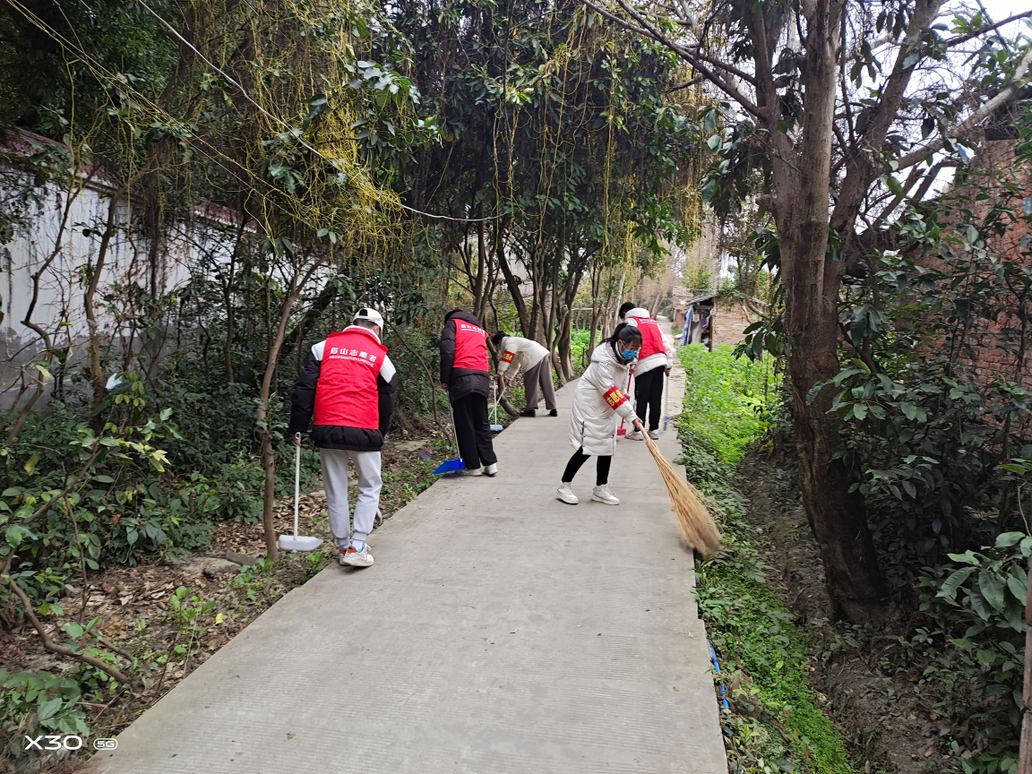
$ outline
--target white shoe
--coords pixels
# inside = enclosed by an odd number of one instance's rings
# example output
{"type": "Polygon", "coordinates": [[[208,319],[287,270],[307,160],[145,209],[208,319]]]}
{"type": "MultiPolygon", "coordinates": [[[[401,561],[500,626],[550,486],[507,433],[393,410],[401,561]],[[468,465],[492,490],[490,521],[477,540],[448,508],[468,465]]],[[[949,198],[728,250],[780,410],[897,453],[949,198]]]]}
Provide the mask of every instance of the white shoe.
{"type": "Polygon", "coordinates": [[[562,482],[556,491],[557,491],[558,499],[568,504],[579,504],[579,499],[573,492],[570,483],[562,482]]]}
{"type": "Polygon", "coordinates": [[[339,561],[342,566],[368,567],[374,564],[374,559],[367,545],[363,546],[362,551],[357,551],[352,545],[341,552],[339,561]]]}
{"type": "Polygon", "coordinates": [[[648,433],[649,437],[653,440],[658,440],[659,438],[659,432],[656,430],[649,430],[648,433]]]}
{"type": "Polygon", "coordinates": [[[498,470],[497,463],[487,465],[484,469],[484,474],[488,476],[495,476],[498,470]]]}
{"type": "Polygon", "coordinates": [[[462,476],[473,477],[482,476],[484,471],[483,467],[479,467],[474,469],[469,469],[467,468],[462,471],[462,476]]]}
{"type": "Polygon", "coordinates": [[[643,441],[644,439],[641,433],[637,431],[632,431],[627,433],[624,437],[628,440],[639,441],[643,441]]]}
{"type": "Polygon", "coordinates": [[[619,505],[621,501],[611,493],[607,485],[593,487],[592,500],[604,503],[610,505],[619,505]]]}

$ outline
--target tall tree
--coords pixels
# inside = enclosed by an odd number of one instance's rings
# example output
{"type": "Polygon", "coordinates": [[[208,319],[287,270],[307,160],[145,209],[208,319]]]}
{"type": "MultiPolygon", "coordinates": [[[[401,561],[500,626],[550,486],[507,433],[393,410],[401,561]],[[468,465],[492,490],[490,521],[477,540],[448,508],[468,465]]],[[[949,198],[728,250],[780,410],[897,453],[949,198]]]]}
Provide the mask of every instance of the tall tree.
{"type": "Polygon", "coordinates": [[[413,40],[418,56],[414,73],[421,91],[433,101],[444,145],[423,152],[403,177],[413,204],[481,220],[441,228],[440,248],[459,272],[478,312],[485,307],[499,270],[516,307],[522,333],[558,350],[560,363],[569,372],[567,347],[573,301],[582,278],[594,263],[621,260],[630,233],[635,254],[643,247],[654,263],[662,251],[659,236],[685,237],[679,220],[686,208],[672,204],[685,195],[685,182],[698,167],[698,145],[690,128],[695,92],[680,89],[682,69],[661,46],[607,27],[575,2],[429,3],[418,0],[398,4],[394,22],[413,40]]]}
{"type": "Polygon", "coordinates": [[[865,239],[907,200],[923,197],[944,164],[956,164],[964,143],[975,142],[980,122],[1000,106],[1019,97],[1032,57],[1027,39],[1017,44],[1002,42],[998,27],[985,13],[944,20],[941,0],[909,0],[855,4],[839,0],[732,0],[709,7],[688,3],[666,4],[617,0],[611,5],[585,0],[586,4],[627,29],[666,45],[729,102],[723,116],[733,129],[723,133],[714,117],[710,147],[721,155],[721,168],[710,183],[710,198],[727,203],[758,189],[760,205],[774,217],[786,304],[784,327],[795,434],[805,509],[822,553],[828,587],[837,613],[858,621],[881,615],[886,591],[849,459],[842,456],[838,423],[829,411],[830,389],[819,389],[839,372],[838,296],[843,275],[866,256],[865,239]],[[759,185],[746,185],[747,175],[759,185]]]}

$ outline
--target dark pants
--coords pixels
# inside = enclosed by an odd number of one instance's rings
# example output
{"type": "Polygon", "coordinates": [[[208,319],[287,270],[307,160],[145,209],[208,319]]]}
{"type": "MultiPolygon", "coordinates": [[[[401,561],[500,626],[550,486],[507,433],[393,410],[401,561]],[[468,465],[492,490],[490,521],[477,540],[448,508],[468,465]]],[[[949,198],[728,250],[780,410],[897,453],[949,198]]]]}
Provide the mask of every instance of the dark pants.
{"type": "Polygon", "coordinates": [[[467,469],[474,469],[497,462],[493,447],[486,397],[478,394],[470,394],[455,401],[452,405],[453,416],[460,454],[467,469]]]}
{"type": "Polygon", "coordinates": [[[635,374],[635,411],[642,423],[646,424],[646,413],[648,409],[648,421],[647,425],[649,430],[657,430],[660,424],[662,408],[662,403],[665,369],[661,366],[640,374],[635,374]]]}
{"type": "MultiPolygon", "coordinates": [[[[574,453],[570,459],[563,474],[561,481],[565,483],[570,483],[584,463],[591,456],[583,452],[583,446],[574,453]]],[[[607,484],[612,459],[612,455],[602,455],[597,458],[596,473],[596,486],[602,486],[607,484]]]]}

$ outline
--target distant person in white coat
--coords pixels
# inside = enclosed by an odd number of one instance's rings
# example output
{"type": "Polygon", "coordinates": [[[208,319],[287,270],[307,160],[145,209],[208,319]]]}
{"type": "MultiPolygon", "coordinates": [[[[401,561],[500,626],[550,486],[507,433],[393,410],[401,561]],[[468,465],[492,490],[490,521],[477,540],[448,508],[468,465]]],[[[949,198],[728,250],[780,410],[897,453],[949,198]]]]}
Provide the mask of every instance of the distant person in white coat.
{"type": "Polygon", "coordinates": [[[543,394],[545,405],[551,417],[557,417],[557,406],[548,350],[541,344],[531,339],[507,335],[500,330],[492,336],[492,341],[501,353],[497,370],[500,390],[503,386],[503,379],[511,382],[522,368],[524,375],[524,381],[526,405],[520,415],[526,417],[534,417],[539,401],[539,388],[543,394]]]}
{"type": "Polygon", "coordinates": [[[574,394],[570,426],[570,443],[576,451],[568,462],[557,491],[557,498],[568,504],[576,504],[580,501],[570,486],[574,477],[589,456],[597,454],[596,483],[590,499],[610,505],[619,505],[620,501],[609,489],[608,480],[612,458],[615,452],[618,419],[631,420],[638,431],[642,426],[621,386],[627,383],[630,363],[637,357],[642,345],[642,334],[636,327],[621,323],[610,337],[592,352],[590,364],[579,381],[574,394]]]}

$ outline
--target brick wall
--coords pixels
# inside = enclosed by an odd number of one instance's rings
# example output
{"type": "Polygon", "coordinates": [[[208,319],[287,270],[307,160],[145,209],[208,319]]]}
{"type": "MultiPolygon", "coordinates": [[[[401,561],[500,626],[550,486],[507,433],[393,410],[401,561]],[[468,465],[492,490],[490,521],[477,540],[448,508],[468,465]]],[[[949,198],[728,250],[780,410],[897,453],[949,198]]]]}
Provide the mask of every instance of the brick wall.
{"type": "Polygon", "coordinates": [[[719,297],[714,299],[714,310],[710,320],[713,344],[726,344],[735,346],[745,339],[744,330],[759,318],[758,316],[746,307],[742,299],[738,298],[730,299],[719,297]]]}
{"type": "MultiPolygon", "coordinates": [[[[980,223],[995,205],[1006,210],[1009,216],[1002,221],[1007,224],[1006,231],[987,240],[988,248],[997,254],[1022,259],[1032,269],[1028,246],[1022,246],[1021,239],[1029,237],[1029,222],[1023,211],[1023,198],[1032,195],[1032,181],[1027,162],[1023,162],[1016,154],[1016,140],[1009,139],[984,142],[972,164],[974,172],[963,187],[956,189],[954,193],[966,197],[971,216],[960,212],[950,219],[959,224],[969,222],[980,223]]],[[[978,317],[974,328],[968,335],[966,351],[959,355],[957,364],[984,384],[998,377],[1017,381],[1027,389],[1032,389],[1032,353],[1027,353],[1019,365],[1021,320],[1014,314],[1004,311],[994,320],[978,317]]],[[[996,284],[998,307],[1003,310],[1017,310],[1018,298],[1001,282],[996,284]]],[[[993,266],[985,265],[986,277],[992,277],[993,266]]]]}

